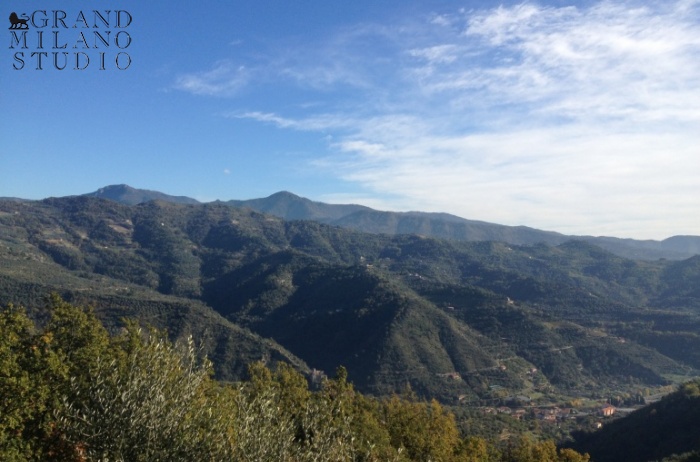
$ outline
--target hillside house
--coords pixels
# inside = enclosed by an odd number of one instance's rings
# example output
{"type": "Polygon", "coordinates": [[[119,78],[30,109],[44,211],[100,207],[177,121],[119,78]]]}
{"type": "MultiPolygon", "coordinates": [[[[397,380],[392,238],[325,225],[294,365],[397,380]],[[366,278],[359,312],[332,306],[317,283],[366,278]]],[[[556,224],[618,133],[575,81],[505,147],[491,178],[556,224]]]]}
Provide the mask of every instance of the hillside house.
{"type": "Polygon", "coordinates": [[[444,378],[448,378],[454,380],[461,380],[461,375],[457,372],[450,372],[446,373],[441,373],[435,374],[439,377],[444,378]]]}

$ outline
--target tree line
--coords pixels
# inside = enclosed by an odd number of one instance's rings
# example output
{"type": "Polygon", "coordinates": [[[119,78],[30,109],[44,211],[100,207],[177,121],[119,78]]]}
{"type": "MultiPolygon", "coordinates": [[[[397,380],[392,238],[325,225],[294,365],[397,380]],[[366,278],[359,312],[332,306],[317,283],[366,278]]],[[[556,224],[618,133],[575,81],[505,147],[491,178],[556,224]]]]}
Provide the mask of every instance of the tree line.
{"type": "Polygon", "coordinates": [[[410,393],[378,399],[356,392],[341,366],[334,377],[310,388],[308,379],[283,362],[272,368],[258,362],[250,365],[248,379],[234,384],[214,381],[212,364],[203,356],[192,338],[171,342],[164,331],[144,328],[127,319],[119,332],[110,335],[89,307],[75,306],[52,294],[48,299],[49,317],[41,324],[30,318],[22,307],[11,305],[0,308],[0,460],[13,461],[135,461],[342,461],[587,462],[589,458],[570,449],[557,449],[553,441],[537,441],[527,437],[502,445],[477,437],[459,434],[454,415],[435,401],[421,401],[410,393]]]}

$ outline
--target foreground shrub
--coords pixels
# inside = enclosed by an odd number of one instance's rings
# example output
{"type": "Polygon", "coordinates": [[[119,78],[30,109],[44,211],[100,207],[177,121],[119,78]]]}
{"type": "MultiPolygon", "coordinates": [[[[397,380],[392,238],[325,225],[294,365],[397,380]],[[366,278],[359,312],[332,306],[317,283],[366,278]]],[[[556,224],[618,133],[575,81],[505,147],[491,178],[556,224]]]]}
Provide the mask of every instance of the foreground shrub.
{"type": "Polygon", "coordinates": [[[106,461],[230,460],[233,453],[233,442],[222,403],[217,403],[217,387],[210,380],[210,364],[205,360],[199,360],[191,337],[181,344],[173,345],[160,333],[152,331],[146,336],[134,326],[130,326],[125,337],[120,340],[126,350],[124,357],[98,361],[93,370],[89,371],[91,379],[86,385],[73,379],[71,392],[58,416],[58,423],[68,441],[81,451],[89,460],[106,461]]]}
{"type": "MultiPolygon", "coordinates": [[[[536,442],[525,438],[501,451],[483,438],[460,437],[453,414],[436,402],[422,402],[413,395],[376,399],[357,393],[347,379],[347,372],[340,366],[334,379],[324,381],[319,391],[310,392],[306,378],[289,366],[280,363],[274,371],[261,364],[250,365],[250,380],[236,384],[221,384],[211,379],[213,365],[201,355],[191,338],[173,344],[162,331],[142,331],[134,322],[127,322],[122,334],[110,337],[90,309],[75,307],[54,296],[48,300],[52,316],[43,329],[38,329],[23,310],[11,306],[0,310],[0,460],[11,462],[38,461],[85,462],[177,462],[181,461],[242,462],[404,462],[415,461],[466,462],[585,462],[589,459],[569,449],[558,451],[552,442],[536,442]]],[[[695,396],[696,389],[688,386],[688,394],[695,396]]]]}

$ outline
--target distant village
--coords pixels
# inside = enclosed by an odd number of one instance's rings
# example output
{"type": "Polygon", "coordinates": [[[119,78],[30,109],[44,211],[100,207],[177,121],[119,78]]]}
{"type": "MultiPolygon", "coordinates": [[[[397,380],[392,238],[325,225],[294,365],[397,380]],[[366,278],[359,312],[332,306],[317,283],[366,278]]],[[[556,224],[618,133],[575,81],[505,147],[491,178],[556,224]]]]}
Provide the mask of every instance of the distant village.
{"type": "MultiPolygon", "coordinates": [[[[579,409],[570,407],[545,406],[539,407],[520,407],[514,408],[506,406],[492,407],[483,407],[479,408],[482,413],[486,415],[490,414],[495,415],[507,415],[517,420],[524,420],[531,419],[553,424],[560,423],[568,419],[581,419],[587,417],[594,417],[605,418],[614,416],[616,413],[625,414],[635,410],[638,408],[617,408],[611,404],[607,404],[594,408],[579,409]]],[[[598,427],[602,426],[602,422],[598,422],[598,427]]]]}
{"type": "MultiPolygon", "coordinates": [[[[597,428],[601,428],[605,420],[624,416],[658,400],[672,391],[674,387],[664,387],[666,390],[657,390],[657,394],[645,396],[639,403],[634,405],[616,406],[608,402],[598,402],[576,399],[567,405],[547,404],[535,404],[531,397],[522,395],[514,396],[502,396],[497,401],[505,404],[486,406],[481,400],[481,405],[471,401],[469,395],[458,395],[457,402],[462,405],[466,405],[475,408],[485,415],[504,415],[520,421],[526,420],[552,424],[560,424],[568,420],[581,420],[588,419],[597,428]]],[[[446,379],[459,381],[463,379],[460,373],[456,372],[437,373],[436,376],[446,379]]],[[[494,384],[489,386],[490,391],[496,393],[506,393],[506,388],[494,384]]],[[[535,368],[529,368],[525,374],[531,378],[540,372],[535,368]]],[[[497,366],[479,370],[496,369],[506,370],[506,366],[502,363],[497,366]]]]}

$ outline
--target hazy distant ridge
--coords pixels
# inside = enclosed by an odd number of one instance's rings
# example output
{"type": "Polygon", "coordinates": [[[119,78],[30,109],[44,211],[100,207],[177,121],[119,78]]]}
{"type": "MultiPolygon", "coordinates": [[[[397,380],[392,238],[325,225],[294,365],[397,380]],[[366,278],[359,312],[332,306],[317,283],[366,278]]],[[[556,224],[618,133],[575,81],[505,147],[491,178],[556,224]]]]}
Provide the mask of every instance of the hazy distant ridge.
{"type": "Polygon", "coordinates": [[[352,204],[328,204],[309,200],[283,190],[265,198],[242,200],[231,200],[224,203],[237,207],[247,207],[257,211],[271,214],[287,220],[313,220],[328,223],[356,213],[367,212],[374,212],[374,210],[364,206],[352,204]]]}
{"type": "Polygon", "coordinates": [[[611,237],[571,236],[549,231],[545,231],[525,226],[508,226],[467,219],[444,213],[408,212],[394,212],[378,211],[364,206],[339,204],[335,205],[312,201],[288,192],[280,192],[266,198],[228,201],[227,204],[238,207],[247,207],[257,211],[268,213],[286,219],[299,219],[312,220],[365,232],[389,234],[416,234],[440,238],[467,241],[495,241],[518,245],[529,245],[539,243],[558,245],[574,238],[588,241],[620,256],[639,259],[684,259],[700,253],[700,236],[675,236],[661,241],[625,239],[611,237]]]}
{"type": "MultiPolygon", "coordinates": [[[[282,190],[265,198],[224,201],[225,204],[235,207],[245,207],[288,220],[310,220],[365,232],[387,234],[416,234],[439,238],[466,241],[496,241],[516,245],[530,245],[538,243],[558,245],[574,238],[595,244],[617,255],[628,258],[654,260],[659,258],[674,259],[684,259],[700,253],[700,236],[674,236],[662,241],[625,239],[612,237],[573,236],[522,226],[508,226],[467,219],[444,213],[410,212],[396,212],[378,211],[358,204],[329,204],[310,200],[282,190]]],[[[111,185],[85,195],[103,198],[130,205],[156,200],[185,204],[199,204],[197,200],[183,196],[172,196],[160,192],[138,189],[125,185],[111,185]]]]}

